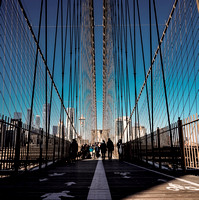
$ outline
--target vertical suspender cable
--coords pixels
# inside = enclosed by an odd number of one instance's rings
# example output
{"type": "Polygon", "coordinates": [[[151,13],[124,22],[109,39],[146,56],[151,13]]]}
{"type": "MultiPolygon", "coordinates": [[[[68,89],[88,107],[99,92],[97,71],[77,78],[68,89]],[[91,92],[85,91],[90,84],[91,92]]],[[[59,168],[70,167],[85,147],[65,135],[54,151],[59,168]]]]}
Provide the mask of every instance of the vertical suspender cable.
{"type": "MultiPolygon", "coordinates": [[[[35,35],[29,20],[25,11],[22,4],[21,0],[18,0],[19,6],[20,4],[21,12],[22,12],[25,19],[27,23],[29,30],[30,28],[30,34],[31,32],[34,41],[38,49],[38,51],[41,56],[41,60],[42,60],[44,64],[47,69],[48,74],[52,82],[56,92],[65,112],[68,117],[68,119],[74,131],[76,132],[76,130],[72,123],[65,106],[60,94],[55,83],[53,78],[52,77],[52,76],[48,67],[45,59],[39,44],[37,39],[35,35]]],[[[71,1],[69,0],[68,0],[69,2],[71,1]]]]}
{"type": "MultiPolygon", "coordinates": [[[[47,67],[45,70],[45,96],[46,108],[45,125],[46,141],[46,166],[47,168],[48,152],[48,134],[47,130],[48,120],[47,122],[48,116],[48,102],[47,97],[48,99],[47,92],[47,67]]],[[[47,0],[45,0],[45,52],[46,64],[47,62],[47,0]]]]}
{"type": "MultiPolygon", "coordinates": [[[[128,29],[130,30],[130,34],[131,48],[132,56],[133,66],[134,68],[134,55],[135,57],[134,53],[133,44],[132,37],[132,33],[131,28],[128,29]]],[[[131,22],[130,17],[130,13],[129,4],[128,0],[127,1],[127,8],[128,14],[129,28],[130,26],[131,22]]],[[[131,118],[132,114],[129,118],[129,120],[126,126],[126,128],[124,128],[124,132],[125,130],[128,126],[128,125],[131,121],[131,118]]],[[[132,140],[136,139],[135,138],[134,139],[132,134],[132,140]]],[[[131,108],[130,109],[131,111],[131,108]]],[[[133,144],[134,146],[134,143],[133,144]]]]}
{"type": "MultiPolygon", "coordinates": [[[[66,18],[65,33],[65,37],[64,52],[64,62],[63,60],[64,64],[64,70],[65,72],[65,68],[66,54],[66,47],[68,32],[68,23],[69,9],[70,9],[69,6],[69,0],[67,3],[67,11],[66,18]]],[[[68,116],[66,122],[66,126],[68,129],[68,116]]],[[[68,131],[67,131],[65,135],[66,135],[67,138],[68,131]]]]}
{"type": "MultiPolygon", "coordinates": [[[[54,43],[54,47],[53,62],[52,76],[54,79],[54,75],[55,61],[56,52],[57,40],[57,30],[58,26],[59,10],[59,3],[60,1],[58,0],[57,7],[57,12],[56,23],[55,38],[54,43]]],[[[48,125],[48,133],[49,135],[50,127],[51,111],[52,101],[53,84],[52,82],[51,82],[50,102],[49,114],[48,125]]]]}
{"type": "Polygon", "coordinates": [[[172,135],[171,128],[170,119],[169,110],[168,103],[167,94],[166,85],[164,71],[163,63],[162,54],[160,40],[158,25],[157,16],[155,2],[155,0],[153,0],[153,4],[155,16],[156,26],[157,33],[159,45],[160,55],[161,64],[162,74],[163,82],[164,86],[164,90],[166,105],[167,112],[168,122],[170,134],[171,149],[172,157],[173,163],[174,161],[173,146],[172,135]]]}
{"type": "MultiPolygon", "coordinates": [[[[133,59],[134,66],[133,64],[134,68],[134,80],[135,96],[135,102],[136,104],[137,97],[137,93],[136,88],[137,90],[136,86],[137,88],[136,83],[136,32],[135,17],[135,0],[133,0],[133,13],[134,29],[134,61],[133,59]]],[[[137,114],[135,111],[135,139],[137,135],[136,124],[137,118],[137,114]]]]}
{"type": "MultiPolygon", "coordinates": [[[[62,66],[62,99],[64,103],[64,67],[63,52],[63,1],[61,0],[61,50],[62,66]]],[[[62,143],[61,156],[62,160],[64,156],[64,116],[63,107],[61,104],[61,122],[60,127],[61,125],[62,139],[62,143]]]]}
{"type": "MultiPolygon", "coordinates": [[[[153,131],[154,133],[153,117],[153,70],[151,67],[151,144],[153,159],[153,166],[154,164],[154,142],[153,144],[154,139],[154,135],[153,131]]],[[[149,0],[149,21],[150,27],[149,25],[150,31],[150,67],[152,64],[152,36],[151,21],[151,0],[149,0]]]]}
{"type": "Polygon", "coordinates": [[[32,118],[33,108],[34,96],[35,86],[36,78],[37,68],[38,52],[40,37],[41,20],[42,18],[43,4],[43,0],[41,1],[40,14],[39,24],[38,37],[37,45],[36,54],[35,63],[34,72],[33,87],[32,91],[31,106],[30,119],[29,124],[28,135],[28,139],[27,154],[26,160],[28,160],[29,154],[29,150],[30,138],[31,124],[32,118]]]}
{"type": "MultiPolygon", "coordinates": [[[[150,74],[151,68],[152,68],[156,58],[160,49],[160,47],[159,47],[161,44],[167,31],[169,25],[174,12],[176,8],[176,6],[178,2],[178,0],[174,0],[176,1],[174,3],[168,19],[165,25],[165,27],[163,31],[163,33],[159,42],[159,44],[155,52],[155,55],[153,57],[152,63],[145,78],[145,80],[142,86],[139,94],[134,107],[133,108],[132,112],[131,110],[130,119],[131,119],[133,114],[135,110],[137,105],[142,93],[145,86],[147,80],[150,74]]],[[[123,131],[125,131],[128,125],[128,122],[127,124],[123,131]]],[[[131,34],[131,28],[130,30],[130,36],[131,34]]],[[[129,14],[129,9],[128,12],[129,14]]]]}
{"type": "MultiPolygon", "coordinates": [[[[139,23],[140,35],[141,44],[142,52],[143,63],[144,71],[144,75],[146,78],[146,68],[145,63],[144,48],[142,34],[141,22],[140,18],[139,5],[138,0],[137,0],[137,4],[138,18],[139,23]]],[[[148,113],[149,119],[150,131],[151,133],[151,121],[150,112],[149,99],[148,90],[148,86],[146,82],[146,89],[147,99],[148,113]]]]}
{"type": "MultiPolygon", "coordinates": [[[[125,0],[125,25],[126,23],[125,30],[124,40],[125,48],[125,54],[126,58],[125,56],[126,64],[126,89],[125,104],[126,114],[126,118],[127,120],[128,112],[128,101],[129,89],[128,85],[129,87],[128,76],[128,65],[127,50],[127,4],[125,0]]],[[[127,133],[127,143],[129,139],[129,131],[130,131],[128,128],[127,133]]]]}
{"type": "Polygon", "coordinates": [[[124,77],[123,61],[123,36],[122,38],[123,34],[123,3],[121,0],[121,4],[120,8],[121,12],[119,13],[121,13],[120,26],[120,53],[121,53],[120,55],[121,59],[120,57],[121,63],[121,72],[120,74],[121,80],[120,84],[121,82],[121,89],[120,87],[121,93],[121,108],[122,116],[122,120],[124,120],[123,117],[124,113],[123,109],[124,105],[123,100],[125,98],[124,77]],[[124,96],[123,94],[124,92],[124,96]]]}

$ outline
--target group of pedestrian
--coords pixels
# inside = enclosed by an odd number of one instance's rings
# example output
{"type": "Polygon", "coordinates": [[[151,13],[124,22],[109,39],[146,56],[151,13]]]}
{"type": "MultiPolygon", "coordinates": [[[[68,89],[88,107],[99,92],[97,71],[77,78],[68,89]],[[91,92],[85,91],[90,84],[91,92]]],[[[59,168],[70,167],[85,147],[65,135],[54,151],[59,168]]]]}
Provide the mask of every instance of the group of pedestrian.
{"type": "Polygon", "coordinates": [[[105,160],[106,151],[108,150],[108,157],[110,161],[112,158],[112,153],[114,149],[114,147],[113,143],[109,137],[108,140],[106,144],[104,140],[103,141],[102,143],[97,142],[93,143],[95,144],[89,145],[88,144],[82,145],[81,150],[82,159],[91,159],[91,158],[95,159],[100,157],[100,154],[101,152],[102,160],[105,160]]]}
{"type": "Polygon", "coordinates": [[[94,159],[99,157],[100,155],[100,144],[98,143],[94,143],[96,144],[90,145],[86,144],[82,145],[80,153],[83,160],[84,159],[89,159],[93,158],[94,159]]]}
{"type": "MultiPolygon", "coordinates": [[[[112,153],[114,150],[114,145],[110,138],[108,138],[107,145],[103,139],[103,142],[101,144],[101,150],[102,156],[102,160],[105,160],[106,151],[108,150],[108,159],[111,160],[112,160],[112,153]]],[[[123,155],[122,140],[123,139],[119,139],[118,143],[117,144],[119,159],[120,160],[122,160],[123,156],[121,155],[123,155]]]]}
{"type": "Polygon", "coordinates": [[[107,143],[107,145],[103,139],[103,142],[101,144],[101,150],[102,156],[102,160],[105,160],[106,151],[108,150],[108,159],[111,160],[112,160],[112,152],[114,151],[114,147],[113,143],[109,137],[107,143]]]}
{"type": "MultiPolygon", "coordinates": [[[[110,138],[109,137],[107,142],[106,144],[104,139],[103,142],[101,144],[96,142],[96,143],[92,145],[87,145],[89,144],[82,145],[81,150],[82,151],[78,152],[78,145],[76,140],[74,138],[70,146],[69,150],[70,158],[70,162],[75,162],[76,159],[78,155],[79,152],[83,160],[84,159],[99,158],[100,156],[100,152],[101,150],[102,160],[105,160],[105,158],[107,150],[108,150],[108,159],[111,160],[112,160],[112,153],[114,150],[114,145],[110,138]]],[[[123,156],[122,149],[122,140],[120,139],[117,144],[118,150],[119,160],[122,160],[122,154],[123,156]]]]}

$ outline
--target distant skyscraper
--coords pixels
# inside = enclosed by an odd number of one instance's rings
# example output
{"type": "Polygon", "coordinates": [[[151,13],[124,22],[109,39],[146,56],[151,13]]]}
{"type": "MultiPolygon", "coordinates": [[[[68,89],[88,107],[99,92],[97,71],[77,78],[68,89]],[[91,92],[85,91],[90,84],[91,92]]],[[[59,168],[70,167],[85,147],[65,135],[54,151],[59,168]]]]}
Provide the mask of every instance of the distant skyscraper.
{"type": "MultiPolygon", "coordinates": [[[[42,127],[43,125],[43,131],[46,132],[47,132],[46,125],[46,104],[43,105],[43,109],[42,116],[43,122],[42,127]]],[[[47,107],[47,126],[48,128],[49,115],[50,109],[50,105],[48,102],[47,107]]]]}
{"type": "Polygon", "coordinates": [[[20,112],[14,112],[14,119],[19,119],[17,120],[22,119],[22,113],[20,112]]]}
{"type": "Polygon", "coordinates": [[[122,117],[117,118],[115,122],[116,124],[115,123],[116,139],[116,143],[121,137],[122,134],[122,142],[126,143],[126,142],[131,140],[132,138],[132,126],[131,119],[129,122],[129,117],[124,116],[122,117]],[[125,132],[124,129],[124,128],[126,128],[125,132]],[[127,124],[127,122],[128,123],[128,127],[127,124]],[[126,127],[127,126],[127,129],[126,127]]]}
{"type": "Polygon", "coordinates": [[[121,117],[119,119],[118,117],[115,121],[115,132],[116,130],[115,138],[116,142],[115,140],[116,144],[118,141],[121,137],[121,136],[123,129],[123,121],[121,117]]]}
{"type": "Polygon", "coordinates": [[[68,117],[66,117],[66,135],[68,140],[70,141],[75,138],[75,132],[71,124],[72,123],[74,127],[74,116],[75,112],[74,108],[67,108],[67,112],[68,112],[69,118],[68,117]],[[70,118],[70,122],[69,119],[70,118]]]}
{"type": "Polygon", "coordinates": [[[53,134],[54,136],[58,136],[58,126],[53,126],[53,134]]]}
{"type": "Polygon", "coordinates": [[[36,115],[35,122],[35,127],[36,129],[40,129],[40,116],[38,115],[36,115]]]}
{"type": "Polygon", "coordinates": [[[147,130],[146,129],[144,126],[138,126],[137,122],[135,127],[134,125],[132,128],[132,140],[136,140],[134,139],[145,136],[147,130]]]}
{"type": "MultiPolygon", "coordinates": [[[[30,119],[31,109],[27,109],[26,123],[29,127],[30,119]]],[[[31,127],[35,126],[34,125],[34,115],[32,112],[32,118],[31,127]]]]}
{"type": "Polygon", "coordinates": [[[60,127],[60,122],[58,123],[57,132],[57,136],[61,138],[62,138],[62,131],[64,131],[64,139],[67,139],[66,136],[65,132],[66,134],[66,128],[67,127],[63,126],[63,121],[61,121],[61,125],[60,127]]]}

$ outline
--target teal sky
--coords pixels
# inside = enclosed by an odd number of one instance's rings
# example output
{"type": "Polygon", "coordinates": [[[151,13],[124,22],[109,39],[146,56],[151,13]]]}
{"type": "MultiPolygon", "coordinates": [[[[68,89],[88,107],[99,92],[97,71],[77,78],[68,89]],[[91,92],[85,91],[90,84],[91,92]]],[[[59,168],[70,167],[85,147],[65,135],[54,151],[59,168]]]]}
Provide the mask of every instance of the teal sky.
{"type": "MultiPolygon", "coordinates": [[[[102,128],[103,89],[102,64],[102,44],[103,40],[102,35],[103,28],[102,23],[103,7],[102,9],[103,0],[93,0],[94,4],[94,13],[95,35],[95,51],[96,73],[96,84],[97,106],[97,119],[98,129],[102,128]]],[[[48,0],[48,28],[47,26],[48,34],[48,65],[50,70],[52,70],[53,55],[54,45],[55,25],[56,21],[56,13],[57,1],[53,0],[48,0]]],[[[141,22],[143,37],[146,66],[146,71],[148,71],[150,65],[149,62],[149,24],[148,1],[144,0],[139,0],[141,22]]],[[[33,28],[35,34],[37,37],[39,20],[40,4],[41,0],[22,0],[23,5],[33,28]]],[[[168,18],[174,2],[174,0],[156,0],[156,4],[159,28],[160,35],[161,37],[166,22],[168,18]]],[[[137,12],[136,13],[136,46],[137,52],[136,57],[137,63],[136,67],[137,71],[137,92],[139,93],[142,85],[144,81],[144,76],[141,52],[141,48],[140,41],[138,21],[137,12]]],[[[54,79],[60,94],[61,94],[61,40],[60,36],[61,30],[60,25],[60,20],[59,18],[58,31],[58,35],[56,67],[54,79]]],[[[131,100],[132,108],[134,105],[134,82],[133,67],[132,60],[130,59],[128,60],[129,70],[129,79],[131,95],[131,100]]],[[[66,64],[65,74],[64,91],[64,101],[66,108],[68,104],[69,73],[69,64],[66,64]]],[[[155,21],[154,17],[154,13],[152,10],[152,23],[153,45],[152,49],[153,51],[153,56],[158,45],[156,31],[155,21]]],[[[40,45],[44,55],[45,55],[45,25],[44,14],[42,20],[40,45]]],[[[131,19],[131,28],[133,31],[133,1],[129,0],[130,11],[131,19]]],[[[70,53],[67,49],[66,56],[66,63],[69,59],[70,53]]],[[[67,1],[63,0],[63,7],[66,8],[67,1]]],[[[44,88],[38,95],[44,96],[44,88]]],[[[21,105],[27,101],[28,103],[28,99],[24,101],[20,99],[21,105]]],[[[185,95],[189,93],[190,87],[185,91],[185,95]]],[[[195,97],[194,91],[191,95],[192,99],[196,98],[195,97]]],[[[42,115],[42,111],[33,114],[38,114],[42,115]]],[[[66,10],[64,10],[64,20],[66,15],[66,10]]],[[[31,61],[34,66],[34,56],[31,61]]],[[[128,49],[130,49],[130,42],[128,42],[128,49]]],[[[58,98],[55,98],[54,102],[59,101],[58,98]]],[[[59,117],[59,111],[57,111],[56,116],[59,117]]],[[[191,48],[188,40],[188,49],[191,48]]],[[[5,94],[4,99],[5,97],[9,98],[8,94],[5,94]]],[[[198,75],[194,83],[198,81],[198,75]]],[[[193,90],[197,91],[197,86],[193,86],[196,88],[193,90]]],[[[130,50],[128,53],[129,57],[131,53],[130,50]]],[[[192,105],[190,102],[189,111],[192,105]]],[[[13,104],[10,100],[8,104],[13,104]]],[[[42,105],[41,101],[37,103],[42,105]]],[[[24,116],[26,115],[26,111],[24,111],[24,116]]],[[[186,116],[188,116],[189,112],[188,110],[186,116]]],[[[23,56],[28,60],[26,55],[23,56]]],[[[33,68],[29,69],[33,72],[33,68]]],[[[40,78],[42,81],[42,74],[40,78]]],[[[196,60],[196,64],[199,62],[196,60]]],[[[187,62],[185,66],[188,66],[187,62]]],[[[13,100],[17,102],[17,99],[13,100]]],[[[197,105],[195,110],[197,111],[197,105]]],[[[42,86],[43,82],[40,83],[42,86]]],[[[13,112],[15,110],[13,107],[13,112]]],[[[175,116],[175,113],[172,114],[175,116]]],[[[181,64],[179,61],[179,65],[181,64]]],[[[146,115],[146,108],[145,113],[146,115]]]]}
{"type": "MultiPolygon", "coordinates": [[[[102,24],[102,19],[103,11],[102,7],[103,1],[101,0],[94,0],[94,9],[95,31],[95,43],[96,65],[96,74],[97,108],[97,117],[98,121],[97,122],[99,130],[102,128],[102,110],[103,104],[102,100],[103,96],[102,81],[102,34],[103,29],[102,24]]],[[[160,33],[161,34],[163,30],[165,23],[172,8],[173,0],[160,0],[156,2],[157,10],[160,33]]],[[[22,1],[34,28],[36,34],[38,27],[38,23],[40,4],[40,0],[32,0],[26,1],[22,1]]],[[[144,34],[145,32],[144,39],[144,43],[147,51],[149,52],[149,49],[147,49],[149,46],[149,31],[148,8],[148,3],[146,0],[142,0],[138,2],[140,3],[141,21],[144,34]]],[[[49,39],[53,34],[55,27],[55,20],[56,8],[54,0],[49,0],[48,3],[48,26],[49,39]]],[[[139,89],[143,83],[143,78],[141,78],[143,75],[143,70],[138,68],[137,76],[138,84],[139,89]]],[[[158,38],[154,37],[153,50],[155,51],[157,44],[157,39],[158,38]]],[[[59,80],[60,74],[57,69],[55,73],[55,80],[59,80]]],[[[129,74],[130,76],[133,83],[133,69],[129,74]]],[[[138,65],[142,62],[141,58],[137,57],[138,65]]],[[[53,49],[53,43],[48,43],[49,48],[53,49]]],[[[137,31],[137,35],[139,36],[138,27],[138,21],[136,20],[137,31]]],[[[148,53],[145,61],[149,60],[148,53]]],[[[153,23],[153,28],[155,32],[155,23],[153,23]]],[[[130,1],[131,11],[132,9],[132,2],[130,1]]],[[[146,67],[149,68],[149,66],[147,63],[146,67]]],[[[140,44],[137,43],[139,48],[140,44]]],[[[60,82],[55,82],[58,84],[60,82]]],[[[63,1],[64,3],[67,1],[63,1]]],[[[154,22],[154,16],[153,19],[154,22]]],[[[44,45],[44,40],[43,43],[44,45]]],[[[140,56],[142,55],[137,55],[140,56]]],[[[60,88],[62,87],[57,87],[60,88]]]]}

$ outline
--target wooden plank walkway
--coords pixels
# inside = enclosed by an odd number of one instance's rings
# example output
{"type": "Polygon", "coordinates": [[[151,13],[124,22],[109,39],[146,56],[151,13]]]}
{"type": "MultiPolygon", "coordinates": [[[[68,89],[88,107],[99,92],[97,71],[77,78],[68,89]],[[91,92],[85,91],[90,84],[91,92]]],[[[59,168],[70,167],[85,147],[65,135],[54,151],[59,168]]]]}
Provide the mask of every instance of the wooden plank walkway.
{"type": "Polygon", "coordinates": [[[102,162],[97,160],[83,160],[70,165],[63,164],[55,167],[52,167],[47,170],[40,173],[37,171],[32,172],[22,176],[19,176],[13,179],[8,178],[4,179],[0,179],[0,191],[1,199],[16,199],[23,200],[35,199],[33,200],[41,199],[48,200],[71,199],[93,199],[87,195],[92,192],[90,190],[96,191],[96,189],[98,178],[101,186],[103,185],[103,180],[107,182],[104,187],[98,189],[97,193],[103,195],[93,198],[98,200],[103,199],[145,199],[149,200],[156,199],[182,199],[180,200],[187,199],[199,199],[199,176],[189,175],[182,176],[177,178],[166,174],[125,162],[120,162],[117,160],[110,161],[106,160],[102,162]],[[106,188],[106,193],[112,196],[106,197],[102,194],[106,188]],[[105,173],[98,172],[103,168],[104,168],[105,173]],[[105,178],[99,178],[104,174],[105,178]],[[107,187],[110,191],[110,194],[107,190],[107,187]]]}

